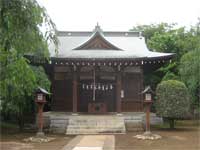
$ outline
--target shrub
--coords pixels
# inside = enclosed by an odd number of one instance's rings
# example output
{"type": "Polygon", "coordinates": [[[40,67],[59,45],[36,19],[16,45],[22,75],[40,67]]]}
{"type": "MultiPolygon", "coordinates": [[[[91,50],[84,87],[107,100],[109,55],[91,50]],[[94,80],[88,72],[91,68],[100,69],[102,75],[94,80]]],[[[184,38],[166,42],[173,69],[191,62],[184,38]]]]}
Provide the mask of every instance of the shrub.
{"type": "Polygon", "coordinates": [[[166,81],[163,81],[157,86],[156,93],[157,98],[155,106],[156,106],[156,111],[157,115],[162,117],[165,119],[169,120],[170,128],[174,128],[174,120],[177,119],[185,118],[189,112],[191,102],[190,101],[189,97],[188,90],[184,83],[176,80],[170,80],[166,81]]]}

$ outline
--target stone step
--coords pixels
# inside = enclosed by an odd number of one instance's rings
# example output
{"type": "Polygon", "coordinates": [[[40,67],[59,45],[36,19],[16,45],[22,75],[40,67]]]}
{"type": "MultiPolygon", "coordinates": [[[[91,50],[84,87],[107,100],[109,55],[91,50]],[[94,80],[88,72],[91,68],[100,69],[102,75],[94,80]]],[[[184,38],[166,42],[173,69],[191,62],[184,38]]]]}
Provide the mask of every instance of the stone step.
{"type": "Polygon", "coordinates": [[[119,127],[121,128],[78,128],[70,127],[72,128],[67,128],[68,132],[70,130],[120,130],[123,128],[119,127]]]}
{"type": "Polygon", "coordinates": [[[120,126],[124,124],[123,122],[113,124],[111,123],[104,123],[98,124],[87,122],[84,124],[80,124],[76,123],[78,124],[73,124],[67,123],[68,125],[73,126],[84,126],[82,127],[87,126],[94,126],[98,127],[99,125],[99,127],[104,126],[108,126],[106,127],[113,126],[120,126]]]}
{"type": "Polygon", "coordinates": [[[66,134],[91,134],[108,133],[125,133],[125,125],[124,120],[122,117],[118,117],[114,116],[115,117],[108,116],[100,117],[102,116],[85,117],[81,116],[83,117],[76,117],[70,118],[66,127],[66,134]]]}
{"type": "Polygon", "coordinates": [[[115,133],[116,135],[116,133],[121,134],[119,133],[124,134],[124,132],[120,130],[111,130],[113,131],[109,130],[69,130],[71,131],[67,131],[68,136],[69,135],[78,134],[106,134],[113,133],[111,134],[115,133]]]}
{"type": "MultiPolygon", "coordinates": [[[[80,129],[74,128],[67,128],[67,131],[71,130],[75,130],[78,131],[79,129],[79,131],[83,130],[87,130],[90,131],[88,130],[93,131],[91,130],[98,131],[104,131],[113,130],[111,131],[117,130],[121,130],[124,128],[78,128],[80,129]]],[[[123,131],[124,131],[124,130],[123,129],[123,131]]]]}

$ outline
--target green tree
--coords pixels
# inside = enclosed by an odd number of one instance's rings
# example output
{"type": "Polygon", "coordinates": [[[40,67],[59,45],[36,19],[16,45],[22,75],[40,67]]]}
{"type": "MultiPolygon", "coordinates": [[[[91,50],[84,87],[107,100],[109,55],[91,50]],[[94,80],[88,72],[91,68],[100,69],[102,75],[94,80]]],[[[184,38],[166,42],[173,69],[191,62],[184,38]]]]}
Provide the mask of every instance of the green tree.
{"type": "Polygon", "coordinates": [[[157,115],[169,120],[170,128],[174,128],[174,120],[183,118],[188,115],[188,114],[190,107],[190,102],[188,90],[184,83],[179,81],[173,80],[169,80],[167,81],[163,81],[157,86],[156,93],[157,98],[155,106],[156,106],[156,111],[157,115]]]}
{"type": "Polygon", "coordinates": [[[193,106],[194,106],[196,110],[196,108],[200,109],[200,99],[199,95],[200,87],[200,49],[196,49],[196,50],[191,51],[182,56],[181,59],[179,68],[180,72],[180,75],[183,82],[186,83],[187,86],[191,95],[192,95],[193,102],[193,106]]]}
{"type": "Polygon", "coordinates": [[[180,80],[179,66],[181,57],[188,52],[192,51],[199,48],[200,46],[200,19],[199,17],[197,24],[186,29],[185,27],[181,27],[177,28],[175,24],[169,24],[165,23],[157,24],[143,25],[134,27],[132,30],[141,31],[143,31],[143,34],[146,39],[147,47],[153,51],[160,52],[176,53],[176,56],[172,63],[164,65],[164,66],[153,72],[153,74],[150,73],[145,75],[145,84],[147,84],[151,83],[151,86],[154,87],[162,80],[166,80],[171,78],[173,79],[180,80]]]}
{"type": "Polygon", "coordinates": [[[139,31],[143,32],[143,36],[145,37],[147,43],[149,42],[147,41],[151,39],[151,37],[153,37],[155,33],[157,33],[161,34],[166,32],[170,30],[175,26],[175,24],[161,23],[160,24],[156,24],[144,25],[139,25],[134,27],[129,31],[139,31]]]}
{"type": "Polygon", "coordinates": [[[40,68],[36,69],[30,66],[30,61],[24,56],[29,55],[34,55],[37,59],[41,60],[47,60],[49,56],[48,47],[48,42],[53,42],[57,49],[58,42],[56,34],[55,26],[46,12],[35,0],[1,0],[0,3],[0,69],[0,97],[2,108],[1,112],[7,113],[11,113],[16,116],[19,122],[20,127],[23,127],[23,115],[30,106],[33,99],[33,93],[36,88],[40,85],[49,88],[50,83],[47,79],[44,70],[40,68]],[[46,28],[46,32],[41,32],[40,27],[46,28]],[[42,85],[40,84],[42,81],[42,85]]]}
{"type": "MultiPolygon", "coordinates": [[[[143,36],[145,37],[148,48],[152,50],[152,51],[165,52],[171,52],[171,48],[168,48],[167,44],[165,42],[167,41],[164,35],[169,32],[170,32],[168,36],[172,36],[170,34],[176,24],[161,23],[159,24],[141,25],[139,26],[133,27],[134,28],[130,30],[132,31],[141,31],[143,32],[143,36]]],[[[177,74],[173,72],[176,67],[176,62],[171,63],[173,64],[167,65],[166,65],[157,70],[152,73],[153,72],[149,72],[149,73],[144,75],[144,80],[146,85],[151,85],[152,89],[156,90],[155,89],[158,83],[161,82],[162,78],[167,74],[172,74],[172,72],[175,76],[177,74]]],[[[173,42],[169,42],[167,43],[171,43],[176,42],[173,40],[173,42]]]]}

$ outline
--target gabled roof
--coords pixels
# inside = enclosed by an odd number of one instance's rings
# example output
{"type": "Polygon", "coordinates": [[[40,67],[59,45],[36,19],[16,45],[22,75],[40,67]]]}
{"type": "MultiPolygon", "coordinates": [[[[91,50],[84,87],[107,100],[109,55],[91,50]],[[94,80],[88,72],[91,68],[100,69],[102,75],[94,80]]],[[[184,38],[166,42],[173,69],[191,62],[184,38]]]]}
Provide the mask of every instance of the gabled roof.
{"type": "Polygon", "coordinates": [[[154,93],[154,92],[151,88],[150,86],[147,86],[142,92],[141,94],[150,93],[154,93]]]}
{"type": "Polygon", "coordinates": [[[78,59],[109,59],[116,58],[123,59],[130,58],[128,59],[148,58],[167,57],[171,57],[175,54],[169,53],[162,53],[149,51],[149,50],[146,45],[144,37],[141,36],[140,32],[103,32],[98,25],[93,32],[81,32],[75,31],[77,32],[58,31],[58,38],[60,43],[58,53],[57,55],[55,54],[53,45],[49,46],[51,57],[55,58],[78,59]]]}
{"type": "MultiPolygon", "coordinates": [[[[94,49],[93,50],[95,49],[98,50],[102,49],[103,50],[119,50],[121,49],[117,47],[104,38],[103,34],[102,33],[99,29],[96,29],[94,33],[88,40],[89,41],[86,41],[82,44],[81,45],[74,49],[72,50],[81,50],[88,49],[86,50],[92,49],[90,50],[94,49]]],[[[97,26],[96,28],[98,28],[97,26]]]]}
{"type": "Polygon", "coordinates": [[[52,94],[50,93],[46,90],[44,88],[38,87],[36,90],[36,92],[46,94],[47,95],[52,94]]]}

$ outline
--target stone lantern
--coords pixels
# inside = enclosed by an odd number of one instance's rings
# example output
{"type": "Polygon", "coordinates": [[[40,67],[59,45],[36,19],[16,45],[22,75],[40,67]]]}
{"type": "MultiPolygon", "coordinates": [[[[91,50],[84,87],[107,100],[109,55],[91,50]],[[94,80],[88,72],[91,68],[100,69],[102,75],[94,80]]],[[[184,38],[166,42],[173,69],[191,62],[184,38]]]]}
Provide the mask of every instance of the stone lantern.
{"type": "Polygon", "coordinates": [[[144,102],[146,114],[146,128],[144,134],[134,136],[138,139],[149,140],[156,140],[161,138],[161,136],[156,134],[152,134],[150,130],[150,112],[151,104],[153,103],[152,94],[155,93],[151,90],[150,86],[147,86],[143,92],[142,93],[144,96],[144,102]]]}
{"type": "Polygon", "coordinates": [[[147,86],[143,92],[141,93],[144,94],[144,102],[146,114],[146,129],[145,134],[150,134],[150,112],[151,104],[153,103],[152,96],[153,92],[150,87],[151,86],[147,86]]]}
{"type": "Polygon", "coordinates": [[[38,117],[37,115],[38,122],[37,120],[38,124],[38,129],[37,136],[40,137],[44,137],[43,126],[43,109],[44,105],[46,102],[46,95],[47,95],[51,94],[44,89],[39,87],[36,91],[35,94],[36,94],[35,99],[35,103],[37,104],[38,108],[38,117]]]}

